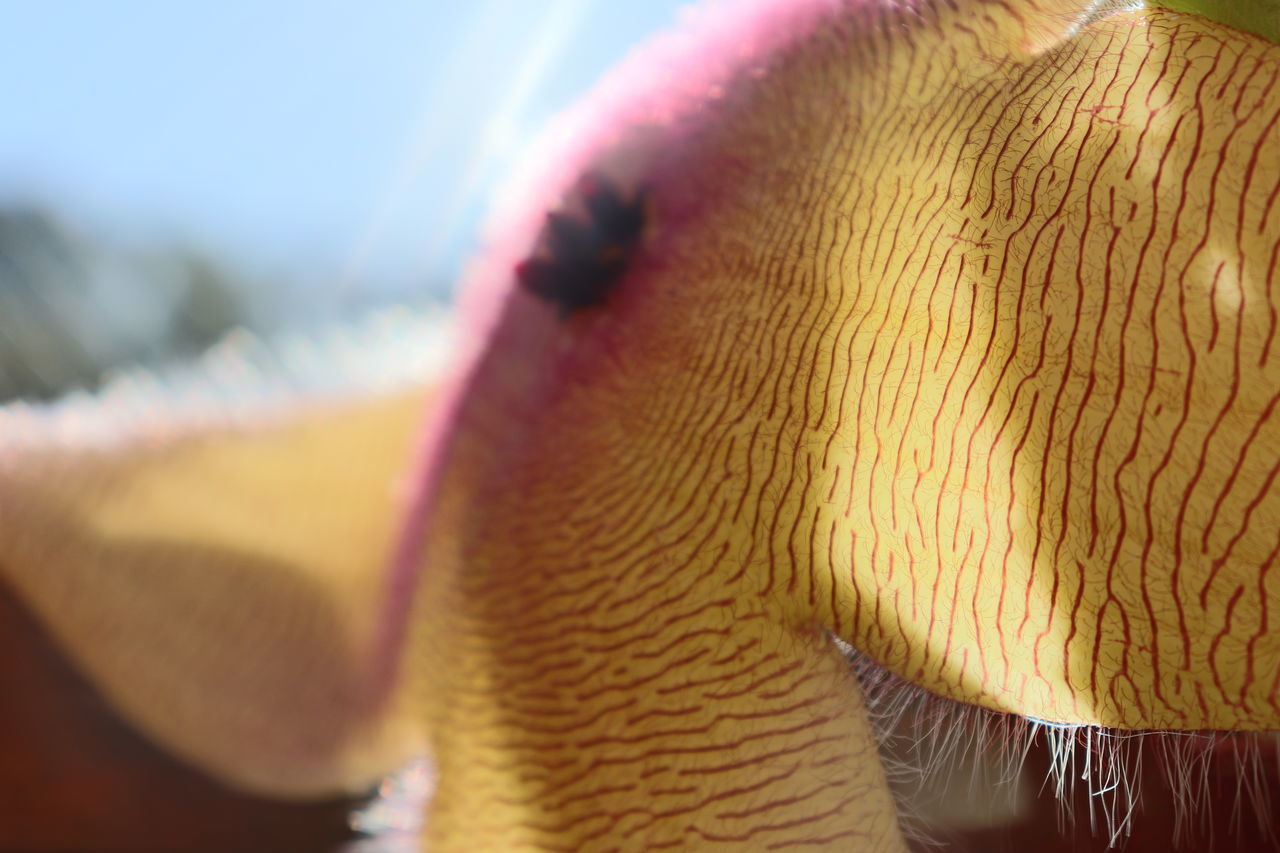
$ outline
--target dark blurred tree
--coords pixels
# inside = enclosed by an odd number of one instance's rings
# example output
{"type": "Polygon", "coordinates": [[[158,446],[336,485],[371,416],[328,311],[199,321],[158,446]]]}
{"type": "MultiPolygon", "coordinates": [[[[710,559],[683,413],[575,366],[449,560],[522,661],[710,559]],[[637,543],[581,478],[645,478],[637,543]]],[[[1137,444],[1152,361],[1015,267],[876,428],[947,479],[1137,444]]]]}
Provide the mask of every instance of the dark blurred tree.
{"type": "Polygon", "coordinates": [[[53,217],[35,208],[0,209],[0,401],[16,399],[47,399],[76,388],[94,389],[110,369],[136,365],[156,365],[170,359],[195,355],[217,341],[224,333],[247,319],[247,286],[221,263],[187,246],[165,246],[143,253],[125,251],[78,237],[53,217]]]}
{"type": "Polygon", "coordinates": [[[193,355],[203,351],[214,344],[230,329],[244,322],[246,311],[242,297],[244,288],[231,273],[210,257],[190,251],[181,254],[180,262],[183,269],[186,287],[175,310],[169,330],[169,347],[174,354],[193,355]]]}

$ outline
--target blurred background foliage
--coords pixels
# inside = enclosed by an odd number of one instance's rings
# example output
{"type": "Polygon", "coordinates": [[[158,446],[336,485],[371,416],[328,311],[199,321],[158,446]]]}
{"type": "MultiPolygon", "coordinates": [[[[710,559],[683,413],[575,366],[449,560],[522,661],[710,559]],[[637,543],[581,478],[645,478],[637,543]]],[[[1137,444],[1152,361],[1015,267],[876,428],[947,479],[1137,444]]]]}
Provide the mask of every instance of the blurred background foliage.
{"type": "Polygon", "coordinates": [[[252,283],[221,260],[181,243],[131,251],[74,233],[53,214],[33,207],[0,208],[0,400],[52,398],[69,389],[95,389],[108,369],[125,365],[148,366],[198,355],[232,329],[252,322],[252,283]]]}

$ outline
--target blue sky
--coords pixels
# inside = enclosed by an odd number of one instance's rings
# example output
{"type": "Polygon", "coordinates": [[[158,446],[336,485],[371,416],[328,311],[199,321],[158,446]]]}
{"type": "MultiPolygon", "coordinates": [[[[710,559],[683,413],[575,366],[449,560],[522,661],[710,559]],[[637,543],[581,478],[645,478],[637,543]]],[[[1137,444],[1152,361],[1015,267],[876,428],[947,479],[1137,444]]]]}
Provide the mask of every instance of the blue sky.
{"type": "Polygon", "coordinates": [[[682,0],[523,0],[326,2],[322,0],[67,0],[55,3],[0,0],[6,35],[0,66],[0,203],[34,202],[48,207],[83,231],[129,242],[176,238],[224,254],[253,272],[334,287],[416,287],[451,280],[472,239],[484,197],[531,135],[646,36],[675,22],[682,0]]]}

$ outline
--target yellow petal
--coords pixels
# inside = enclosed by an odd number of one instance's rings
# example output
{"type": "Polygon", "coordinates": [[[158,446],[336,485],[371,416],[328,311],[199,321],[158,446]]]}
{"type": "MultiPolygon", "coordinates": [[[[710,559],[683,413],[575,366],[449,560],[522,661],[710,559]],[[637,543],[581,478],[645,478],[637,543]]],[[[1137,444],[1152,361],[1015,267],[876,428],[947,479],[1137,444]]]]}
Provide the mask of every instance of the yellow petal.
{"type": "MultiPolygon", "coordinates": [[[[733,45],[738,72],[726,79],[670,62],[668,91],[629,111],[608,89],[599,96],[612,131],[564,172],[602,171],[621,184],[643,186],[654,213],[642,246],[601,307],[567,313],[520,291],[498,303],[494,331],[465,398],[426,537],[423,619],[415,648],[434,691],[426,703],[442,776],[431,830],[441,848],[549,846],[813,843],[864,827],[860,850],[896,847],[856,685],[832,666],[825,628],[922,687],[962,701],[1059,721],[1157,728],[1274,728],[1280,724],[1280,635],[1269,626],[1277,601],[1277,400],[1280,360],[1276,329],[1280,100],[1278,47],[1203,19],[1094,3],[853,3],[793,43],[776,33],[733,45]]],[[[535,215],[473,283],[477,293],[498,288],[537,239],[535,215]]]]}
{"type": "Polygon", "coordinates": [[[106,451],[60,446],[10,449],[0,466],[0,576],[14,588],[124,716],[172,752],[237,784],[272,794],[306,795],[366,784],[404,760],[417,744],[417,727],[406,714],[397,681],[372,661],[388,558],[403,492],[401,473],[427,393],[421,392],[322,407],[236,429],[211,427],[152,443],[141,433],[131,445],[106,451]]]}

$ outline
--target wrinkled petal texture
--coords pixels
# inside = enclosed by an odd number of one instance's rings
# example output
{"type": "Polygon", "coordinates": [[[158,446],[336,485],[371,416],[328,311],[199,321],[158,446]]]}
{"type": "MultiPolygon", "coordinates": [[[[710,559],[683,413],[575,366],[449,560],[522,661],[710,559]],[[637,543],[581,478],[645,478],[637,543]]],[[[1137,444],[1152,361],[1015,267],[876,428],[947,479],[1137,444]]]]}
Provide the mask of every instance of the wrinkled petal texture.
{"type": "Polygon", "coordinates": [[[602,89],[542,193],[471,276],[471,321],[489,333],[455,407],[444,464],[432,472],[416,645],[442,781],[429,831],[441,845],[468,839],[493,849],[795,844],[887,850],[900,843],[856,685],[828,636],[832,633],[917,685],[953,699],[1056,721],[1134,728],[1259,729],[1280,726],[1280,635],[1269,622],[1277,594],[1280,349],[1276,346],[1280,228],[1280,52],[1257,37],[1177,12],[1132,10],[1088,15],[1088,4],[971,2],[818,4],[754,12],[753,27],[708,35],[694,66],[662,53],[639,57],[668,78],[651,88],[616,80],[602,89]],[[652,216],[642,245],[603,306],[565,316],[514,286],[512,272],[558,194],[589,168],[645,189],[652,216]]]}

